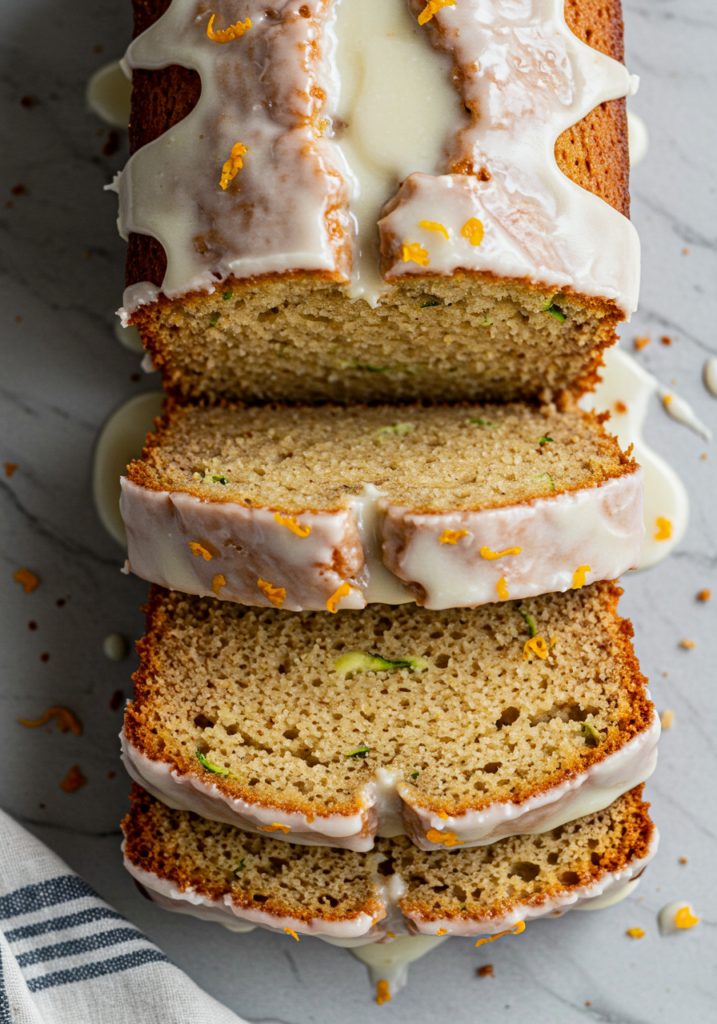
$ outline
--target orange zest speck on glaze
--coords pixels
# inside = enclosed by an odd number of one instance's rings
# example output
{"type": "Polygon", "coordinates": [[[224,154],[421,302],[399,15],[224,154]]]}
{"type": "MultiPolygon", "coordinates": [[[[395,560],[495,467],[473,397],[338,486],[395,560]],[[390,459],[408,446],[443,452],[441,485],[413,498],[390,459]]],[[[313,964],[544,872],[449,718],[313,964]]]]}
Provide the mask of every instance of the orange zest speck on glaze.
{"type": "Polygon", "coordinates": [[[220,185],[223,190],[227,188],[229,183],[243,166],[242,156],[248,152],[248,148],[241,143],[236,143],[232,148],[230,158],[224,163],[220,180],[220,185]]]}
{"type": "Polygon", "coordinates": [[[474,246],[479,246],[483,240],[484,234],[484,227],[481,221],[476,218],[470,218],[463,226],[461,230],[461,235],[469,240],[470,244],[474,246]]]}
{"type": "Polygon", "coordinates": [[[421,266],[429,266],[428,252],[418,242],[412,243],[403,243],[401,247],[401,254],[403,262],[407,262],[412,261],[421,266]]]}
{"type": "Polygon", "coordinates": [[[480,548],[480,553],[483,558],[489,560],[495,560],[508,555],[517,555],[521,553],[522,549],[519,547],[515,547],[499,552],[492,552],[489,547],[484,546],[480,548]]]}
{"type": "Polygon", "coordinates": [[[273,823],[267,826],[261,827],[261,830],[267,832],[274,832],[280,829],[284,834],[288,834],[290,831],[290,826],[284,825],[277,823],[273,823]]]}
{"type": "Polygon", "coordinates": [[[211,553],[200,544],[196,542],[187,542],[194,556],[202,556],[205,561],[210,561],[213,557],[211,553]]]}
{"type": "Polygon", "coordinates": [[[440,928],[435,935],[440,936],[448,933],[448,929],[444,928],[440,928]]]}
{"type": "Polygon", "coordinates": [[[449,816],[446,812],[437,812],[437,817],[443,820],[448,820],[449,816]]]}
{"type": "Polygon", "coordinates": [[[20,568],[13,575],[14,580],[22,585],[24,592],[27,594],[31,593],[39,584],[39,578],[33,573],[26,569],[20,568]]]}
{"type": "Polygon", "coordinates": [[[17,719],[18,723],[28,728],[36,728],[45,725],[50,719],[55,718],[58,727],[62,733],[70,731],[77,736],[82,735],[82,728],[81,724],[73,712],[66,708],[59,706],[48,709],[38,720],[17,719]]]}
{"type": "Polygon", "coordinates": [[[693,915],[689,907],[686,906],[681,908],[676,912],[674,920],[675,924],[678,929],[687,929],[691,928],[700,922],[700,918],[693,915]]]}
{"type": "Polygon", "coordinates": [[[591,567],[588,565],[583,565],[577,568],[573,576],[573,580],[572,589],[579,589],[584,587],[587,573],[591,571],[591,567]]]}
{"type": "Polygon", "coordinates": [[[430,21],[439,10],[445,6],[456,6],[456,0],[428,0],[426,6],[418,17],[418,24],[423,25],[430,21]]]}
{"type": "Polygon", "coordinates": [[[446,240],[450,240],[449,233],[445,226],[437,222],[423,220],[419,222],[419,227],[423,228],[423,229],[442,233],[446,240]]]}
{"type": "Polygon", "coordinates": [[[283,517],[280,513],[276,512],[273,517],[278,524],[287,528],[296,535],[301,538],[305,538],[309,536],[311,532],[311,527],[298,524],[296,517],[283,517]]]}
{"type": "Polygon", "coordinates": [[[542,659],[546,659],[548,655],[548,646],[544,638],[538,635],[525,642],[523,653],[523,660],[529,660],[531,651],[535,653],[542,659]]]}
{"type": "Polygon", "coordinates": [[[464,845],[463,841],[457,839],[457,834],[451,831],[441,832],[432,828],[426,833],[426,837],[430,842],[450,847],[464,845]]]}
{"type": "Polygon", "coordinates": [[[643,938],[645,934],[644,930],[638,927],[627,929],[626,934],[633,939],[639,939],[643,938]]]}
{"type": "Polygon", "coordinates": [[[455,545],[462,536],[468,535],[468,531],[464,529],[456,530],[445,529],[440,538],[440,544],[448,544],[455,545]]]}
{"type": "Polygon", "coordinates": [[[298,941],[299,941],[299,937],[293,929],[286,927],[285,926],[284,931],[284,932],[290,935],[298,941]]]}
{"type": "Polygon", "coordinates": [[[212,41],[223,44],[242,37],[247,30],[252,27],[252,21],[247,17],[244,22],[240,21],[223,30],[213,30],[213,25],[216,15],[212,14],[207,27],[207,35],[212,41]]]}
{"type": "Polygon", "coordinates": [[[496,586],[496,590],[500,599],[505,600],[509,598],[509,591],[508,591],[505,577],[501,577],[501,579],[497,582],[496,586]]]}
{"type": "Polygon", "coordinates": [[[286,599],[286,592],[285,588],[277,587],[270,583],[259,578],[256,584],[264,595],[276,608],[280,608],[286,599]]]}
{"type": "Polygon", "coordinates": [[[213,577],[212,584],[212,590],[217,597],[222,587],[226,586],[226,581],[225,577],[221,574],[217,574],[213,577]]]}
{"type": "Polygon", "coordinates": [[[649,336],[639,336],[634,339],[634,345],[636,350],[640,350],[645,347],[649,344],[651,340],[649,336]]]}
{"type": "Polygon", "coordinates": [[[664,541],[670,539],[672,534],[672,522],[664,517],[656,517],[656,523],[657,531],[654,535],[654,541],[664,541]]]}
{"type": "Polygon", "coordinates": [[[336,613],[338,604],[342,598],[348,596],[350,593],[351,589],[348,583],[343,582],[337,590],[326,602],[326,607],[329,612],[336,613]]]}
{"type": "Polygon", "coordinates": [[[500,932],[493,936],[479,939],[476,943],[476,948],[486,943],[490,943],[503,936],[508,935],[518,935],[525,931],[525,921],[520,921],[511,929],[500,932]]]}
{"type": "Polygon", "coordinates": [[[387,931],[386,936],[390,938],[395,938],[395,934],[393,932],[389,931],[387,931]]]}
{"type": "Polygon", "coordinates": [[[392,997],[390,992],[389,983],[385,980],[379,980],[377,984],[376,997],[376,1002],[379,1006],[386,1002],[390,1001],[392,997]]]}

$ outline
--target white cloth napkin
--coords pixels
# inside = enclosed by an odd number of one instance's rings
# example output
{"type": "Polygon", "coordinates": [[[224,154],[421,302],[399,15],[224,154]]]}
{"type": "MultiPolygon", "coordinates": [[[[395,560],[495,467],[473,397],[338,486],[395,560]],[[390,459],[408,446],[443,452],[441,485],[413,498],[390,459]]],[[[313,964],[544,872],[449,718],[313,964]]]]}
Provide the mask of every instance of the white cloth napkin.
{"type": "Polygon", "coordinates": [[[0,810],[0,1024],[191,1024],[198,1021],[214,1024],[244,1024],[240,1018],[202,991],[130,922],[104,902],[83,879],[71,871],[65,863],[6,814],[0,810]]]}

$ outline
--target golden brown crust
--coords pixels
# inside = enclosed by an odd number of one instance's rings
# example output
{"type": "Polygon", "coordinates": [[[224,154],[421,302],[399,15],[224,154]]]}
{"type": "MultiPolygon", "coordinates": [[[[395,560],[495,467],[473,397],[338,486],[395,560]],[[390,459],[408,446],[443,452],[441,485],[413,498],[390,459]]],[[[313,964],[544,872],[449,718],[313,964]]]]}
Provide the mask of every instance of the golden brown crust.
{"type": "MultiPolygon", "coordinates": [[[[577,184],[603,199],[624,215],[629,217],[629,164],[625,100],[604,102],[576,125],[562,134],[556,142],[555,155],[560,169],[577,184]]],[[[176,66],[154,71],[133,70],[133,88],[130,130],[130,146],[132,152],[158,137],[189,114],[200,97],[201,85],[197,72],[176,66]]],[[[569,28],[587,44],[617,60],[623,60],[623,24],[620,0],[565,0],[565,17],[569,28]]],[[[130,234],[126,265],[126,285],[148,280],[160,287],[166,270],[166,256],[160,243],[152,236],[130,234]]],[[[134,36],[144,31],[162,15],[169,5],[170,0],[133,0],[134,36]]],[[[134,319],[144,335],[144,318],[140,310],[134,319]]]]}

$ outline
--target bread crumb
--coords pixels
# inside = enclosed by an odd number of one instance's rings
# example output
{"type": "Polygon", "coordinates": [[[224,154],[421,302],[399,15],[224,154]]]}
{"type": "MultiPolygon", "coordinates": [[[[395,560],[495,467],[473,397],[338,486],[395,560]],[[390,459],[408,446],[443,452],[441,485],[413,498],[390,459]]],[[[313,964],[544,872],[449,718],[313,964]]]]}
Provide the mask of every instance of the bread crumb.
{"type": "Polygon", "coordinates": [[[675,715],[674,711],[670,710],[664,710],[660,716],[660,720],[662,729],[666,730],[672,727],[674,720],[675,715]]]}
{"type": "Polygon", "coordinates": [[[107,776],[110,780],[115,778],[116,776],[116,772],[114,771],[109,771],[107,776]]]}
{"type": "Polygon", "coordinates": [[[643,929],[636,927],[636,928],[627,929],[626,934],[633,939],[640,939],[644,937],[645,933],[643,929]]]}
{"type": "Polygon", "coordinates": [[[25,593],[28,594],[32,592],[39,584],[39,577],[25,568],[20,568],[15,572],[13,577],[15,581],[21,584],[25,593]]]}
{"type": "Polygon", "coordinates": [[[680,641],[680,646],[686,649],[694,649],[696,645],[694,641],[689,639],[684,639],[680,641]]]}
{"type": "Polygon", "coordinates": [[[476,968],[476,973],[480,978],[487,977],[495,977],[494,972],[494,968],[492,964],[487,964],[480,967],[476,968]]]}
{"type": "Polygon", "coordinates": [[[50,660],[50,656],[49,652],[43,652],[40,656],[40,658],[41,662],[46,663],[50,660]]]}
{"type": "Polygon", "coordinates": [[[61,782],[60,787],[64,792],[72,793],[86,785],[88,781],[76,764],[69,771],[63,781],[61,782]]]}
{"type": "Polygon", "coordinates": [[[664,345],[669,346],[673,343],[671,337],[664,335],[660,337],[660,342],[664,345]]]}
{"type": "Polygon", "coordinates": [[[117,689],[113,693],[109,703],[110,708],[112,711],[116,711],[120,709],[124,700],[124,693],[122,689],[117,689]]]}
{"type": "Polygon", "coordinates": [[[697,599],[702,602],[706,602],[710,600],[711,596],[711,589],[704,589],[699,591],[697,595],[697,599]]]}
{"type": "Polygon", "coordinates": [[[12,477],[18,467],[18,464],[7,462],[4,463],[6,477],[8,478],[12,477]]]}

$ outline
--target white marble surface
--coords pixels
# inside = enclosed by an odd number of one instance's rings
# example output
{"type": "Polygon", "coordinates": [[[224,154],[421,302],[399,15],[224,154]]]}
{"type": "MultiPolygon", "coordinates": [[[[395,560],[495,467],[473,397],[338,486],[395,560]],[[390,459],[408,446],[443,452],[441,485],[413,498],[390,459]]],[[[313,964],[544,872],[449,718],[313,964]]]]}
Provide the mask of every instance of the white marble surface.
{"type": "MultiPolygon", "coordinates": [[[[717,658],[717,453],[695,436],[652,407],[645,437],[678,468],[692,496],[691,526],[674,556],[657,568],[627,580],[623,608],[636,624],[636,646],[659,709],[675,709],[675,726],[662,739],[660,764],[647,789],[663,837],[661,852],[634,896],[611,910],[532,924],[524,933],[476,951],[468,940],[451,940],[412,969],[412,984],[388,1006],[375,1007],[364,967],[339,948],[260,933],[233,935],[216,926],[169,915],[143,900],[121,867],[118,823],[125,810],[128,784],[118,760],[120,713],[108,707],[113,690],[129,691],[135,655],[117,664],[104,658],[101,641],[110,631],[140,637],[145,584],[120,574],[121,552],[101,528],[91,504],[90,470],[94,438],[109,412],[132,395],[157,386],[152,376],[133,381],[139,359],[116,343],[111,315],[122,294],[124,246],[114,232],[115,197],[101,191],[126,158],[126,139],[114,156],[101,155],[109,130],[84,110],[84,82],[98,65],[120,55],[130,30],[129,0],[5,0],[0,7],[2,109],[5,133],[0,174],[0,319],[2,344],[0,460],[19,463],[11,480],[0,471],[2,537],[0,675],[0,742],[4,754],[0,803],[59,853],[209,991],[252,1021],[330,1024],[341,1019],[472,1022],[478,1019],[560,1024],[585,1020],[632,1024],[714,1020],[717,899],[713,879],[716,804],[714,780],[717,721],[714,681],[717,658]],[[71,707],[85,724],[81,738],[52,729],[24,730],[16,717],[35,717],[55,703],[71,707]],[[690,932],[661,938],[656,913],[669,900],[690,901],[704,920],[690,932]],[[41,576],[40,587],[27,596],[11,577],[23,565],[41,576]],[[70,796],[58,784],[74,763],[90,781],[70,796]],[[710,604],[698,604],[695,592],[710,586],[715,595],[710,604]],[[477,978],[475,967],[492,962],[495,978],[477,978]],[[644,927],[645,939],[629,940],[625,928],[644,927]],[[38,98],[33,108],[20,105],[23,94],[38,98]],[[683,637],[696,641],[693,651],[679,647],[683,637]],[[28,193],[10,193],[20,183],[28,193]]],[[[717,204],[714,197],[717,9],[710,0],[627,0],[629,67],[643,78],[640,93],[630,101],[650,129],[651,151],[632,177],[633,215],[643,240],[644,268],[641,310],[624,332],[626,347],[637,334],[652,334],[652,343],[637,355],[641,362],[690,401],[704,422],[717,427],[717,402],[701,384],[702,363],[717,352],[717,204]]]]}

